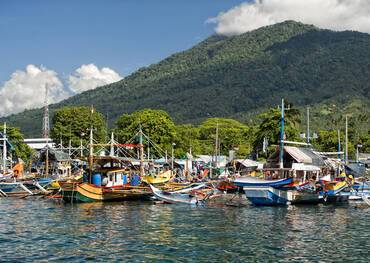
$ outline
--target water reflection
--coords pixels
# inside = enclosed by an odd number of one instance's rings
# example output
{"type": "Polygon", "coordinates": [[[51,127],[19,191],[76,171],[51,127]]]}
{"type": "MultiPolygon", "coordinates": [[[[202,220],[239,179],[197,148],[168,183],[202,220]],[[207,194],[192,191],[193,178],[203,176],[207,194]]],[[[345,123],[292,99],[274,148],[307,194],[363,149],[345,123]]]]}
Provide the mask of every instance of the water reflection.
{"type": "Polygon", "coordinates": [[[369,221],[370,209],[356,209],[354,205],[336,206],[312,206],[269,208],[246,207],[242,208],[196,207],[169,205],[153,205],[149,203],[132,202],[122,203],[94,203],[73,205],[60,203],[55,203],[45,200],[0,199],[0,261],[66,261],[70,262],[97,261],[159,262],[188,261],[204,262],[221,261],[235,262],[258,261],[284,262],[289,261],[342,261],[355,260],[359,262],[368,262],[370,227],[369,221]]]}

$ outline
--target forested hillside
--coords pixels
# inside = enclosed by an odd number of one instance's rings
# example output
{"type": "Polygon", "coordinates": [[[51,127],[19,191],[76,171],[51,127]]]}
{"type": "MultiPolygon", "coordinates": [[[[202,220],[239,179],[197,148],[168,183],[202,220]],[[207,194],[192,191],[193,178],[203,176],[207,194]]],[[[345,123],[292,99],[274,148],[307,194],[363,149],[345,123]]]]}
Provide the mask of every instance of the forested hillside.
{"type": "MultiPolygon", "coordinates": [[[[83,105],[94,105],[102,114],[107,114],[111,123],[123,113],[129,113],[144,108],[163,109],[178,123],[198,123],[208,117],[232,117],[244,122],[253,121],[256,113],[279,104],[282,96],[299,107],[309,106],[316,109],[312,122],[317,126],[327,127],[326,122],[335,114],[336,118],[345,113],[369,116],[370,102],[370,35],[353,31],[337,32],[325,30],[292,21],[288,21],[252,31],[238,36],[228,37],[214,35],[188,50],[171,56],[158,63],[141,69],[121,81],[83,93],[51,106],[51,111],[62,106],[83,105]]],[[[42,113],[41,108],[2,118],[14,126],[19,126],[26,136],[36,136],[40,133],[42,113]]]]}

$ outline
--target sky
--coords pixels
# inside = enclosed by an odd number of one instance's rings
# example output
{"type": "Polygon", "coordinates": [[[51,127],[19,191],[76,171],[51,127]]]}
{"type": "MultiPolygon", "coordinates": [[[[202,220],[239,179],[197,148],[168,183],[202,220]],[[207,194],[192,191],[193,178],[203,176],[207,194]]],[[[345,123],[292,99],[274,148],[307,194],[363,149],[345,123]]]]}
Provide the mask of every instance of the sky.
{"type": "Polygon", "coordinates": [[[0,96],[3,102],[0,106],[0,117],[43,105],[45,86],[49,88],[49,102],[54,103],[78,93],[120,80],[141,67],[155,63],[176,52],[185,50],[213,34],[236,35],[264,26],[287,20],[295,20],[335,30],[355,30],[370,33],[370,0],[187,0],[0,0],[0,96]]]}

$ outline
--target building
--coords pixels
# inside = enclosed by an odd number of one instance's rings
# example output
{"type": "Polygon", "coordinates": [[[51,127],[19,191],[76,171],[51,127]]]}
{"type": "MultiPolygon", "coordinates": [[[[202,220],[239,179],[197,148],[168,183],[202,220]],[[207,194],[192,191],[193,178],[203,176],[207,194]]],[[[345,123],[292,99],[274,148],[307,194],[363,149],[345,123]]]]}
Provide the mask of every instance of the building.
{"type": "Polygon", "coordinates": [[[28,139],[24,139],[24,143],[26,144],[33,149],[39,151],[44,148],[45,148],[47,144],[49,147],[50,148],[55,148],[56,145],[55,144],[50,138],[32,138],[28,139]]]}

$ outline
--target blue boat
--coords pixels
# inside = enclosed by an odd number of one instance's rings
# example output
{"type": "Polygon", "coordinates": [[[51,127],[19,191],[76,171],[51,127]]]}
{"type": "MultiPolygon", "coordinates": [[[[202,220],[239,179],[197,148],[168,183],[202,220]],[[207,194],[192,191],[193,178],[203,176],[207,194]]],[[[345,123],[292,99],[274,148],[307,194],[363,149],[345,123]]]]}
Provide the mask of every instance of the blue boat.
{"type": "Polygon", "coordinates": [[[290,184],[293,182],[293,178],[288,178],[273,180],[266,180],[253,177],[241,177],[234,180],[234,184],[237,186],[242,187],[279,187],[290,184]]]}
{"type": "Polygon", "coordinates": [[[19,184],[18,183],[4,182],[0,182],[0,190],[6,193],[10,193],[11,192],[18,187],[19,187],[19,184]]]}
{"type": "Polygon", "coordinates": [[[254,205],[259,206],[272,206],[287,205],[288,201],[287,191],[278,189],[272,187],[266,186],[245,186],[247,187],[243,187],[243,189],[249,201],[251,201],[254,205]]]}

